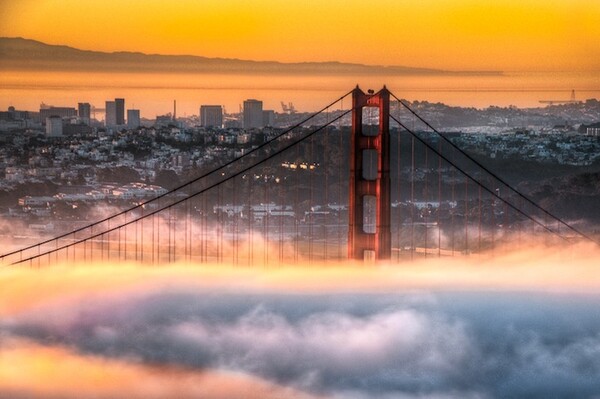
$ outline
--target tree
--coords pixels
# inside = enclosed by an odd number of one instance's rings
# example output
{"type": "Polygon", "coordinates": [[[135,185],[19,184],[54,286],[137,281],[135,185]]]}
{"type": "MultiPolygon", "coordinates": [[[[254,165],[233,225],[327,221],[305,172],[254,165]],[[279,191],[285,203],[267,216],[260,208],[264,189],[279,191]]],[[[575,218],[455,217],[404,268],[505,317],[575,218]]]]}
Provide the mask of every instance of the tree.
{"type": "Polygon", "coordinates": [[[125,184],[141,180],[140,179],[139,173],[135,170],[131,168],[124,166],[113,168],[103,168],[97,169],[96,174],[97,180],[103,182],[114,182],[122,184],[125,184]]]}
{"type": "Polygon", "coordinates": [[[180,184],[180,180],[178,176],[175,171],[168,169],[169,170],[163,169],[158,172],[154,180],[154,184],[165,188],[170,190],[176,187],[180,184]]]}

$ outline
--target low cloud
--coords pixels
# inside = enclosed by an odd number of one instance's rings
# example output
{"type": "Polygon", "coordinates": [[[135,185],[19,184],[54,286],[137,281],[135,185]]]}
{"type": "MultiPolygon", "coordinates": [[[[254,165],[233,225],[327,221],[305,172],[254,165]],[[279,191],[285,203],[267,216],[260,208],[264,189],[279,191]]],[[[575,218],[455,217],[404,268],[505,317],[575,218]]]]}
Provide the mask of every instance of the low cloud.
{"type": "Polygon", "coordinates": [[[414,398],[594,397],[600,395],[600,319],[596,317],[599,300],[600,276],[597,271],[598,247],[582,245],[552,251],[524,244],[521,251],[496,251],[494,257],[479,256],[429,259],[396,265],[333,264],[251,268],[217,265],[178,264],[166,267],[152,267],[129,263],[72,264],[38,269],[0,268],[0,397],[22,398],[135,397],[244,397],[246,390],[259,397],[414,398]],[[210,395],[197,387],[211,386],[210,395]],[[84,381],[75,387],[71,380],[84,381]]]}
{"type": "MultiPolygon", "coordinates": [[[[140,291],[121,288],[108,294],[41,305],[14,313],[3,319],[0,329],[0,353],[15,349],[15,341],[46,348],[69,348],[78,356],[129,367],[179,368],[191,373],[233,373],[268,386],[289,390],[285,397],[300,395],[347,398],[415,398],[590,397],[600,393],[600,319],[591,317],[600,300],[597,296],[574,294],[464,292],[334,293],[262,293],[221,288],[208,290],[179,283],[140,291]]],[[[174,387],[147,375],[145,381],[157,383],[157,391],[168,397],[174,387]]],[[[0,396],[7,392],[8,384],[0,382],[0,396]]],[[[11,365],[2,363],[0,373],[11,365]]]]}

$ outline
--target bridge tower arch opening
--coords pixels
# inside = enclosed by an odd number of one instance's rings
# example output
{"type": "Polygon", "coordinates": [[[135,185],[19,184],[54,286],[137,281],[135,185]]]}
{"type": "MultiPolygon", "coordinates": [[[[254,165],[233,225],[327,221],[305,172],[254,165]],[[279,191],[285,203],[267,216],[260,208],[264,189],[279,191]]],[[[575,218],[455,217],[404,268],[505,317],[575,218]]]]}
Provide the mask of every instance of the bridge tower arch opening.
{"type": "Polygon", "coordinates": [[[390,152],[389,114],[390,110],[390,93],[385,86],[379,92],[375,93],[370,89],[366,94],[357,86],[352,93],[352,126],[350,150],[349,214],[348,259],[365,260],[383,260],[391,258],[391,245],[390,152]],[[378,109],[378,123],[377,130],[363,124],[363,109],[368,107],[378,109]]]}

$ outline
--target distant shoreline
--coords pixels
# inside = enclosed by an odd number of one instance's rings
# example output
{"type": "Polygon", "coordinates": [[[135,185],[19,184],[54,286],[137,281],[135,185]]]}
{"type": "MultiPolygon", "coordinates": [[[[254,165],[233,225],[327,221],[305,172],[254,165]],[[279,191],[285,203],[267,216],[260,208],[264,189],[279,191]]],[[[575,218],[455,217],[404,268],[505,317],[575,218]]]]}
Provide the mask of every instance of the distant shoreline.
{"type": "Polygon", "coordinates": [[[162,55],[131,52],[104,52],[85,50],[59,45],[51,45],[29,39],[0,37],[0,70],[55,71],[95,71],[120,73],[125,72],[139,73],[154,72],[168,73],[229,74],[242,74],[253,75],[266,73],[281,75],[349,75],[366,76],[370,75],[389,76],[503,76],[503,71],[450,71],[436,69],[395,66],[370,65],[336,62],[316,62],[286,63],[274,61],[256,61],[184,55],[162,55]]]}

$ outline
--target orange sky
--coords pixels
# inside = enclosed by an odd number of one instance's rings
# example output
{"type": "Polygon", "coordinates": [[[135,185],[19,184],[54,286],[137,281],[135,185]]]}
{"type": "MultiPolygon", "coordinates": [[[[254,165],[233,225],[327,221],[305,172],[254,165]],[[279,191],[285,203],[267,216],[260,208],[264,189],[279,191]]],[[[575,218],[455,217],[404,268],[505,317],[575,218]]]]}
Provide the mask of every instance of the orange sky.
{"type": "Polygon", "coordinates": [[[325,61],[332,60],[373,64],[418,66],[456,70],[600,71],[600,0],[499,0],[495,1],[455,0],[381,0],[374,2],[361,0],[301,1],[259,0],[179,1],[145,0],[110,0],[82,2],[78,0],[19,0],[15,1],[0,1],[0,36],[21,36],[55,44],[64,44],[80,48],[108,51],[122,50],[169,54],[186,54],[259,60],[298,61],[325,61]]]}

